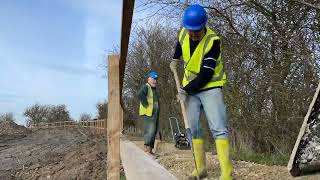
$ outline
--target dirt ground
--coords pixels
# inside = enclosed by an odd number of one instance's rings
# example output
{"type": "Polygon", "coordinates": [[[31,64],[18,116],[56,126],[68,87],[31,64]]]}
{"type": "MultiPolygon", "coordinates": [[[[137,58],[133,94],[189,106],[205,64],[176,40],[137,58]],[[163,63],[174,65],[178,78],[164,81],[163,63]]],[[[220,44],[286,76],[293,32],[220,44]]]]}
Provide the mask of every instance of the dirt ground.
{"type": "MultiPolygon", "coordinates": [[[[233,161],[234,170],[233,177],[237,180],[300,180],[319,180],[320,176],[306,176],[297,178],[293,178],[288,172],[287,167],[281,166],[272,166],[262,165],[250,162],[238,161],[233,161]]],[[[161,150],[158,154],[162,154],[159,156],[160,164],[167,169],[175,176],[180,180],[184,180],[188,178],[189,173],[193,170],[194,165],[193,164],[191,150],[178,150],[171,144],[166,143],[163,147],[163,144],[161,150]]],[[[205,180],[218,180],[220,173],[218,160],[216,155],[214,155],[211,153],[207,152],[206,157],[207,161],[206,162],[208,170],[208,176],[205,180]]],[[[134,138],[130,138],[138,147],[143,148],[143,144],[142,139],[134,138]]]]}
{"type": "MultiPolygon", "coordinates": [[[[105,138],[100,135],[96,135],[88,130],[80,128],[69,128],[65,129],[53,129],[39,130],[20,137],[11,138],[0,136],[0,180],[21,179],[56,179],[61,180],[68,179],[106,179],[106,143],[105,138]]],[[[287,171],[286,167],[278,166],[268,166],[247,162],[237,161],[233,161],[234,167],[234,177],[238,180],[245,180],[268,179],[280,180],[293,179],[287,171]]],[[[164,146],[164,153],[159,157],[160,163],[180,180],[186,179],[193,166],[191,153],[187,150],[176,150],[171,143],[164,146]]],[[[211,153],[207,153],[207,164],[209,176],[207,179],[217,179],[219,176],[219,166],[216,156],[211,153]]],[[[133,138],[134,142],[140,147],[144,146],[141,138],[133,138]]],[[[313,177],[295,178],[298,179],[305,179],[314,180],[320,177],[313,177]]]]}
{"type": "Polygon", "coordinates": [[[74,128],[76,129],[51,129],[36,131],[23,138],[3,140],[0,143],[0,180],[15,179],[98,179],[106,179],[106,167],[105,163],[106,155],[106,145],[104,138],[93,135],[91,132],[84,129],[74,128]]]}

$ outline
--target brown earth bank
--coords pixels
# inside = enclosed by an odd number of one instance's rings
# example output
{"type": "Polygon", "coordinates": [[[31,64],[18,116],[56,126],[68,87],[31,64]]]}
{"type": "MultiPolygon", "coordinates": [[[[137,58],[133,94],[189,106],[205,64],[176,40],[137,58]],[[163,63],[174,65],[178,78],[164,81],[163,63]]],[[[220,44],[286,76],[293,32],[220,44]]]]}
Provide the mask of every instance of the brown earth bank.
{"type": "Polygon", "coordinates": [[[6,141],[12,139],[16,139],[26,137],[31,131],[25,127],[23,126],[17,125],[15,122],[11,121],[0,121],[0,143],[4,141],[6,141]]]}
{"type": "Polygon", "coordinates": [[[106,179],[106,167],[105,163],[106,157],[106,145],[104,138],[93,134],[88,130],[77,128],[70,128],[66,129],[49,129],[36,131],[23,138],[13,139],[11,138],[6,140],[0,141],[0,180],[15,179],[106,179]]]}
{"type": "MultiPolygon", "coordinates": [[[[21,179],[56,179],[60,180],[69,179],[106,179],[106,142],[105,137],[83,128],[78,127],[76,128],[38,130],[31,133],[26,133],[24,137],[16,136],[5,138],[1,137],[0,146],[0,180],[21,179]]],[[[294,179],[288,173],[286,167],[280,166],[267,166],[249,162],[237,161],[233,161],[234,169],[234,178],[244,180],[269,179],[279,180],[286,179],[294,179]]],[[[186,150],[178,150],[174,148],[173,144],[166,143],[163,154],[159,157],[159,162],[174,175],[179,179],[186,179],[189,173],[194,167],[190,151],[186,150]]],[[[211,153],[207,153],[207,165],[209,175],[207,179],[218,179],[219,175],[219,165],[216,156],[211,153]]],[[[140,138],[132,138],[131,140],[136,143],[139,147],[143,147],[143,140],[140,138]]],[[[319,175],[295,179],[304,179],[313,180],[320,179],[319,175]]]]}

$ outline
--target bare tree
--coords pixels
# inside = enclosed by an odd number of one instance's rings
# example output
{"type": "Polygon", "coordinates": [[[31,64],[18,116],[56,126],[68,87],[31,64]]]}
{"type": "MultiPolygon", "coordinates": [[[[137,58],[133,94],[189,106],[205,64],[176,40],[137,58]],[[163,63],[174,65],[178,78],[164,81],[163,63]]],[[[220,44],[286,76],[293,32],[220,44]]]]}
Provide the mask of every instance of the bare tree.
{"type": "Polygon", "coordinates": [[[12,112],[8,112],[10,113],[5,113],[0,115],[0,122],[7,121],[15,122],[15,120],[14,116],[12,112]]]}
{"type": "Polygon", "coordinates": [[[25,110],[23,114],[28,118],[27,120],[27,124],[28,124],[32,123],[37,124],[41,122],[45,122],[46,120],[46,115],[48,112],[48,108],[39,104],[35,104],[30,107],[27,107],[25,110]]]}
{"type": "Polygon", "coordinates": [[[66,105],[62,104],[60,105],[46,105],[46,106],[48,110],[46,116],[46,121],[49,122],[53,122],[70,121],[71,119],[69,113],[70,112],[66,109],[66,105]]]}
{"type": "Polygon", "coordinates": [[[24,112],[24,117],[25,115],[28,119],[27,120],[27,124],[34,123],[32,124],[37,124],[41,122],[51,122],[70,121],[71,119],[69,113],[70,112],[66,109],[66,105],[45,105],[35,104],[30,107],[26,108],[24,112]]]}
{"type": "Polygon", "coordinates": [[[302,0],[292,0],[292,1],[298,2],[307,6],[315,9],[320,10],[320,4],[318,1],[318,5],[317,5],[310,3],[307,2],[302,0]]]}
{"type": "Polygon", "coordinates": [[[96,106],[98,115],[97,116],[98,119],[107,119],[108,111],[108,105],[107,101],[103,101],[105,102],[101,102],[97,103],[97,104],[96,106]]]}
{"type": "Polygon", "coordinates": [[[138,128],[142,128],[142,122],[138,114],[139,106],[139,101],[137,97],[137,92],[143,84],[147,82],[147,74],[152,71],[158,72],[159,76],[157,89],[158,88],[160,95],[160,130],[165,132],[161,134],[169,134],[169,127],[168,118],[171,116],[177,116],[181,121],[179,107],[176,98],[176,91],[173,77],[169,67],[170,62],[171,62],[175,44],[177,43],[177,30],[169,26],[169,24],[163,24],[158,21],[152,21],[140,27],[136,27],[130,46],[128,54],[128,59],[125,72],[124,91],[124,104],[126,112],[125,121],[125,125],[127,123],[136,124],[138,128]]]}
{"type": "MultiPolygon", "coordinates": [[[[203,0],[201,2],[207,10],[209,17],[208,25],[221,37],[223,45],[223,61],[225,65],[228,77],[228,85],[224,88],[230,121],[232,145],[239,150],[287,154],[291,151],[301,124],[311,101],[319,80],[320,44],[320,27],[319,23],[320,11],[312,5],[317,5],[317,1],[313,1],[251,0],[231,0],[223,1],[203,0]]],[[[126,76],[126,93],[128,100],[128,106],[131,112],[137,112],[137,106],[131,105],[138,103],[133,94],[144,81],[143,77],[151,69],[158,70],[167,66],[160,63],[168,63],[175,41],[165,35],[176,35],[178,31],[168,24],[156,31],[152,25],[141,29],[131,45],[126,76]],[[156,43],[155,37],[160,37],[164,43],[156,43]],[[165,54],[164,58],[155,58],[165,54]]],[[[176,23],[180,24],[180,18],[184,9],[187,5],[200,1],[152,0],[142,4],[140,8],[157,5],[156,14],[165,15],[169,18],[175,16],[176,23]]],[[[160,72],[165,72],[167,77],[162,79],[161,73],[159,82],[166,87],[162,101],[170,102],[164,108],[172,109],[164,112],[171,115],[172,110],[178,111],[173,105],[174,93],[172,85],[172,79],[167,70],[160,72]]]]}
{"type": "Polygon", "coordinates": [[[82,113],[80,116],[79,120],[82,121],[87,121],[91,120],[91,115],[90,114],[82,113]]]}

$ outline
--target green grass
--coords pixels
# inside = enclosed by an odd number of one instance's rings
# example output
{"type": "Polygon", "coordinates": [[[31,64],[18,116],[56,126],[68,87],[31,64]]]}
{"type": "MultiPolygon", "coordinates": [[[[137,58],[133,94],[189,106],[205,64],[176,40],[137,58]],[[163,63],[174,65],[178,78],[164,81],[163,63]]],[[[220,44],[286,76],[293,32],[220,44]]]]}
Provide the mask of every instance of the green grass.
{"type": "Polygon", "coordinates": [[[253,162],[260,164],[271,165],[277,165],[286,166],[289,160],[289,155],[287,156],[276,155],[268,153],[252,153],[236,152],[232,152],[231,154],[231,158],[234,160],[240,160],[244,161],[253,162]]]}
{"type": "Polygon", "coordinates": [[[120,175],[120,180],[126,180],[126,176],[122,175],[120,175]]]}

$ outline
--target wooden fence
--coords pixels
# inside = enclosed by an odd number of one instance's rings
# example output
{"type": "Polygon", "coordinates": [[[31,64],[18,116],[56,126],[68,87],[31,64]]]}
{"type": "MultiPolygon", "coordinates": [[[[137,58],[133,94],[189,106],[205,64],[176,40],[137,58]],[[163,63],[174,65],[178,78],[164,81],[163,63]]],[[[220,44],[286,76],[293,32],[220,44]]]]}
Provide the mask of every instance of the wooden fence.
{"type": "MultiPolygon", "coordinates": [[[[82,121],[78,122],[74,121],[54,122],[52,123],[42,123],[30,125],[28,128],[31,129],[45,129],[49,128],[66,127],[81,127],[90,128],[99,132],[100,133],[105,133],[106,126],[106,122],[103,118],[102,120],[98,120],[82,121]]],[[[143,135],[143,131],[141,129],[137,128],[134,126],[129,126],[125,128],[124,129],[124,133],[130,135],[142,136],[143,135]]]]}
{"type": "Polygon", "coordinates": [[[101,119],[103,120],[98,120],[82,121],[78,122],[74,121],[69,121],[57,122],[47,123],[31,124],[29,127],[29,129],[45,129],[49,128],[68,127],[80,127],[91,128],[95,130],[100,133],[105,133],[105,129],[107,128],[105,119],[101,119]]]}

